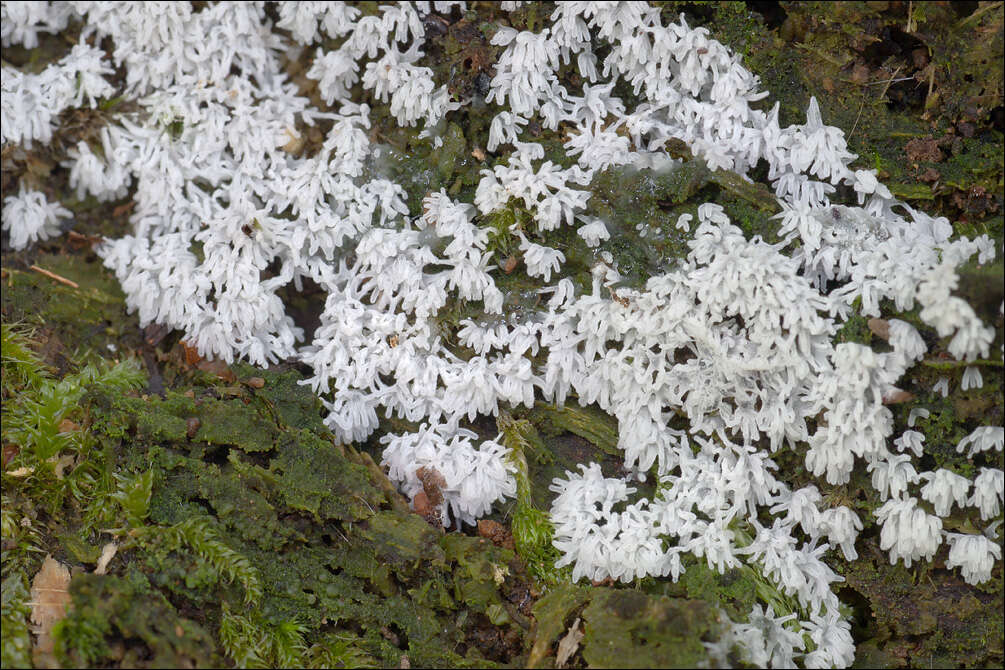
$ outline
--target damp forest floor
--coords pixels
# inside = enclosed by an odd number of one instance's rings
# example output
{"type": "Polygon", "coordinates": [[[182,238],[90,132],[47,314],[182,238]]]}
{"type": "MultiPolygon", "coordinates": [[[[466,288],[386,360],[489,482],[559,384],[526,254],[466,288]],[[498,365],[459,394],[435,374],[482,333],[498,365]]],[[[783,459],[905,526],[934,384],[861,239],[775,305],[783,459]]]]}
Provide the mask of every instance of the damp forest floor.
{"type": "MultiPolygon", "coordinates": [[[[380,468],[379,434],[408,427],[390,419],[365,444],[339,444],[321,423],[321,404],[303,384],[306,369],[290,361],[266,369],[201,360],[177,333],[139,325],[116,282],[92,249],[102,236],[128,231],[131,196],[111,204],[79,199],[69,190],[60,152],[82,139],[91,141],[107,118],[102,111],[69,113],[52,144],[31,152],[5,147],[1,160],[4,196],[22,181],[38,184],[75,214],[68,234],[17,253],[2,239],[3,404],[2,597],[2,667],[211,667],[610,666],[671,667],[699,665],[721,631],[720,611],[740,621],[771,586],[749,567],[719,574],[693,559],[677,584],[648,579],[629,584],[570,584],[568,570],[555,570],[547,520],[550,480],[581,462],[600,461],[609,476],[618,471],[617,423],[593,406],[510,408],[473,426],[488,438],[500,432],[523,457],[519,497],[477,527],[447,533],[399,496],[380,468]]],[[[859,167],[876,168],[893,193],[913,206],[949,218],[960,235],[1003,237],[1003,7],[1001,2],[693,3],[662,3],[666,21],[682,13],[739,52],[780,106],[782,125],[802,122],[810,96],[817,96],[825,122],[843,128],[859,167]]],[[[806,475],[800,454],[781,452],[775,457],[793,487],[816,483],[827,500],[851,506],[867,524],[857,543],[859,561],[831,563],[845,579],[838,594],[850,611],[858,667],[1001,667],[1003,660],[1003,579],[1000,561],[987,584],[971,586],[945,567],[945,545],[930,563],[890,566],[871,513],[880,503],[863,472],[841,487],[830,487],[806,475]]],[[[644,178],[613,170],[596,178],[588,208],[619,233],[610,246],[629,281],[640,282],[685,250],[671,226],[679,214],[715,199],[748,234],[772,235],[771,195],[689,162],[675,177],[644,178]]],[[[930,353],[901,382],[912,402],[891,406],[898,432],[907,426],[908,405],[931,410],[915,427],[927,437],[923,467],[946,467],[971,477],[975,466],[956,455],[955,444],[978,425],[1003,425],[1002,366],[998,359],[980,362],[984,387],[960,391],[963,368],[950,358],[942,341],[912,314],[884,305],[884,314],[907,320],[921,329],[930,353]],[[954,391],[945,397],[930,390],[944,376],[954,391]]],[[[407,188],[414,212],[425,192],[442,188],[469,201],[480,170],[506,159],[482,152],[490,111],[473,105],[451,120],[440,152],[405,131],[384,127],[392,159],[383,167],[407,188]]],[[[444,16],[428,55],[459,97],[472,95],[498,55],[488,40],[497,25],[539,30],[549,11],[531,6],[505,16],[492,3],[472,2],[467,13],[444,16]]],[[[964,265],[958,290],[999,333],[991,351],[1001,349],[1003,269],[1001,258],[988,266],[964,265]]],[[[35,51],[4,49],[4,62],[31,69],[61,57],[73,36],[47,37],[35,51]]],[[[498,276],[519,311],[527,282],[511,239],[492,237],[508,269],[498,276]]],[[[306,330],[317,318],[318,296],[306,291],[287,303],[306,330]]],[[[586,252],[565,238],[543,240],[569,249],[568,276],[585,283],[586,252]]],[[[865,318],[854,315],[838,335],[844,340],[875,344],[865,318]]],[[[974,532],[980,522],[959,511],[944,521],[948,530],[974,532]]],[[[304,62],[289,61],[290,75],[311,95],[304,62]]],[[[471,308],[459,303],[442,315],[446,332],[471,308]]],[[[532,127],[527,130],[552,151],[561,138],[532,127]]],[[[504,232],[514,221],[485,221],[504,232]]],[[[388,111],[374,106],[376,126],[388,111]]],[[[1003,468],[1000,452],[988,464],[1003,468]]]]}

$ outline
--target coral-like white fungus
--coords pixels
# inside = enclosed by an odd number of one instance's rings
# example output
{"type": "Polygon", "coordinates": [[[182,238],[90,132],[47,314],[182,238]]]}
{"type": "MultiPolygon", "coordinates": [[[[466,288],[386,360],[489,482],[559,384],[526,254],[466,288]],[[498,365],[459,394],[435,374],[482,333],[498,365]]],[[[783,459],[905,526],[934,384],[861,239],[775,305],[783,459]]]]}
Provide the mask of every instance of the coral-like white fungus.
{"type": "MultiPolygon", "coordinates": [[[[443,120],[473,99],[454,99],[424,59],[425,14],[465,3],[421,2],[381,6],[368,14],[341,2],[280,3],[274,31],[262,3],[211,3],[196,13],[188,3],[4,2],[2,44],[35,45],[40,32],[58,32],[73,18],[84,26],[79,43],[65,59],[34,76],[3,66],[3,145],[50,141],[59,112],[115,94],[131,98],[141,113],[119,115],[101,132],[100,148],[79,144],[64,163],[79,194],[114,200],[134,187],[131,235],[106,241],[99,251],[144,325],[155,322],[181,330],[202,355],[265,364],[292,357],[314,370],[309,382],[325,401],[327,424],[341,441],[363,440],[375,431],[381,411],[422,425],[417,432],[382,436],[388,475],[412,498],[424,489],[416,470],[433,467],[443,478],[443,523],[472,522],[515,491],[514,468],[500,439],[483,439],[461,423],[534,401],[595,403],[616,418],[627,471],[656,478],[657,495],[639,500],[625,478],[605,477],[595,463],[552,483],[554,542],[576,579],[679,578],[689,553],[720,571],[747,563],[800,603],[801,615],[757,607],[708,650],[714,657],[735,642],[755,665],[847,666],[855,649],[832,585],[842,580],[823,560],[832,543],[851,561],[862,522],[849,507],[827,505],[814,485],[792,491],[771,456],[781,448],[800,451],[810,472],[834,485],[848,482],[855,468],[865,468],[884,503],[875,513],[891,561],[931,560],[945,537],[950,545],[948,567],[958,566],[971,584],[988,580],[1002,547],[983,535],[943,534],[942,519],[954,505],[976,507],[985,522],[1001,515],[1002,470],[983,467],[974,482],[947,471],[917,473],[925,435],[898,428],[885,399],[928,348],[914,326],[890,318],[888,352],[833,338],[856,304],[865,316],[879,317],[882,304],[917,312],[959,361],[988,358],[995,333],[955,291],[961,263],[995,257],[989,237],[951,239],[952,227],[895,199],[873,170],[855,169],[842,130],[825,125],[816,99],[809,100],[805,123],[781,128],[777,104],[766,112],[750,105],[768,95],[733,52],[685,21],[666,24],[647,3],[560,2],[539,33],[500,27],[490,39],[501,51],[484,102],[492,116],[484,146],[509,156],[482,172],[472,203],[458,202],[445,192],[427,194],[420,211],[409,211],[406,190],[380,173],[382,151],[371,132],[370,105],[385,105],[391,117],[439,145],[443,120]],[[685,143],[709,167],[743,174],[763,160],[778,201],[780,244],[747,238],[715,202],[679,217],[676,228],[689,236],[687,256],[635,289],[621,287],[606,222],[585,215],[593,176],[612,166],[674,170],[681,164],[666,153],[669,140],[685,143]],[[547,303],[521,314],[506,314],[494,277],[485,216],[516,205],[530,213],[533,224],[514,230],[529,275],[542,278],[547,303]],[[565,273],[565,253],[533,240],[569,226],[596,252],[592,290],[580,291],[565,273]],[[328,294],[318,329],[306,334],[294,324],[278,292],[307,278],[328,294]],[[457,356],[433,317],[451,300],[480,301],[485,317],[465,320],[457,336],[475,355],[457,356]],[[280,53],[312,49],[309,77],[331,110],[317,110],[283,72],[280,53]],[[549,130],[565,124],[567,159],[558,165],[530,135],[531,122],[549,130]],[[301,129],[323,120],[329,129],[314,155],[297,157],[301,129]],[[105,81],[112,63],[125,71],[122,91],[105,81]],[[570,91],[558,71],[577,70],[583,85],[570,91]],[[637,97],[635,106],[613,95],[616,85],[637,97]],[[88,41],[112,45],[111,61],[88,41]],[[834,201],[842,185],[855,202],[834,201]]],[[[56,234],[68,210],[25,187],[4,199],[3,224],[15,249],[56,234]]],[[[984,426],[958,444],[969,459],[1003,446],[1002,427],[984,426]]],[[[973,364],[963,374],[963,389],[981,386],[973,364]]],[[[915,406],[908,425],[929,412],[915,406]]],[[[948,394],[948,379],[933,389],[948,394]]]]}

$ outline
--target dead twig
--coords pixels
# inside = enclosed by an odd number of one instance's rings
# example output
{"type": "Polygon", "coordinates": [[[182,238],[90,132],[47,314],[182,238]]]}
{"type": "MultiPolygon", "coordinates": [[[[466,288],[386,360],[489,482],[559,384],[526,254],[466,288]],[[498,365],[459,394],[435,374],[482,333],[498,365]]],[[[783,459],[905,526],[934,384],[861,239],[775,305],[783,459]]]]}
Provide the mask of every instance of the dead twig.
{"type": "Polygon", "coordinates": [[[891,78],[885,82],[886,85],[878,97],[878,100],[882,100],[885,96],[890,86],[894,81],[902,68],[900,65],[894,72],[891,78]]]}
{"type": "Polygon", "coordinates": [[[31,265],[30,269],[59,282],[69,286],[75,289],[79,289],[79,285],[71,280],[68,279],[36,265],[31,265]]]}
{"type": "Polygon", "coordinates": [[[1003,3],[1002,1],[989,3],[977,9],[970,15],[961,20],[957,24],[957,28],[962,28],[978,21],[983,15],[1000,7],[1003,3]]]}

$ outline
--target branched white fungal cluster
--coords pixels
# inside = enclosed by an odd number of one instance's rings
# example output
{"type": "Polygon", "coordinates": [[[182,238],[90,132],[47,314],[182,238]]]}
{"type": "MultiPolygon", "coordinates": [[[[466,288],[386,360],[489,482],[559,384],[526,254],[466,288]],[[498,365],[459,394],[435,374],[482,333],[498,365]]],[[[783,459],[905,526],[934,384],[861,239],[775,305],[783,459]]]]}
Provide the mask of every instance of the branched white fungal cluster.
{"type": "MultiPolygon", "coordinates": [[[[425,17],[465,3],[398,3],[367,13],[341,2],[278,3],[275,31],[262,2],[211,4],[195,13],[187,2],[3,3],[3,42],[33,46],[39,32],[59,31],[71,19],[84,23],[83,37],[110,38],[113,65],[125,69],[124,91],[143,111],[121,115],[102,131],[100,152],[81,142],[65,163],[77,194],[115,200],[133,189],[132,235],[105,242],[100,251],[144,325],[155,322],[181,330],[202,355],[265,364],[294,357],[312,368],[311,385],[324,401],[327,424],[341,441],[365,440],[378,428],[378,411],[419,423],[419,432],[382,436],[389,475],[411,498],[423,490],[417,470],[431,467],[443,476],[443,521],[470,523],[515,492],[514,468],[500,439],[480,441],[465,423],[535,399],[598,405],[616,418],[627,470],[657,482],[656,496],[641,500],[626,479],[606,478],[595,463],[552,483],[555,544],[576,579],[680,577],[688,553],[720,571],[746,563],[799,604],[799,615],[756,608],[710,654],[738,643],[756,665],[846,666],[855,650],[832,585],[842,580],[823,560],[833,545],[850,562],[863,521],[848,507],[830,502],[812,485],[792,490],[771,457],[782,448],[798,451],[812,474],[835,486],[863,468],[884,504],[875,513],[891,561],[931,560],[943,541],[949,544],[949,561],[970,584],[986,581],[1001,558],[1002,470],[984,466],[973,480],[948,470],[916,471],[926,436],[917,430],[897,431],[887,400],[928,347],[913,325],[889,318],[886,351],[833,340],[855,304],[865,316],[880,317],[881,300],[918,313],[961,362],[990,357],[995,333],[955,291],[960,264],[996,255],[991,239],[951,239],[952,226],[897,201],[871,170],[854,169],[842,130],[824,124],[814,98],[804,124],[780,128],[777,104],[767,113],[750,107],[768,94],[734,54],[699,27],[662,22],[659,10],[641,2],[562,2],[539,33],[500,27],[490,39],[501,51],[485,101],[492,116],[485,147],[509,156],[483,172],[472,203],[458,202],[443,191],[426,195],[420,211],[408,211],[406,190],[378,172],[370,105],[386,105],[398,125],[415,126],[438,147],[441,121],[472,101],[455,99],[424,62],[425,17]],[[763,160],[780,207],[780,244],[747,238],[714,202],[677,221],[691,251],[640,290],[619,289],[620,274],[605,248],[611,223],[585,214],[595,175],[611,167],[677,169],[667,150],[669,140],[683,142],[710,167],[743,174],[763,160]],[[504,296],[493,278],[486,218],[515,203],[531,213],[532,230],[513,228],[529,276],[542,278],[538,310],[504,316],[504,296]],[[537,233],[571,227],[597,253],[591,290],[580,293],[563,272],[565,253],[537,242],[537,233]],[[294,324],[278,292],[314,281],[327,295],[318,330],[306,334],[294,324]],[[448,346],[435,318],[440,309],[457,300],[480,303],[485,317],[464,320],[457,338],[475,355],[462,357],[448,346]],[[282,69],[281,54],[314,47],[308,75],[333,112],[314,109],[282,69]],[[556,165],[525,131],[531,121],[548,130],[565,129],[567,161],[556,165]],[[941,523],[954,507],[978,509],[987,534],[946,532],[941,523]],[[298,157],[299,125],[331,124],[316,154],[298,157]],[[634,92],[633,107],[612,93],[620,81],[634,92]],[[580,89],[567,90],[562,68],[579,73],[580,89]],[[842,184],[854,193],[855,203],[832,201],[842,184]]],[[[113,94],[105,52],[81,42],[65,59],[36,76],[3,67],[3,145],[49,141],[59,110],[113,94]]],[[[53,234],[69,212],[33,190],[4,200],[3,225],[16,249],[53,234]]],[[[958,444],[969,458],[1003,448],[1003,427],[984,426],[958,444]]],[[[963,387],[980,387],[980,372],[970,366],[963,387]]],[[[908,424],[929,412],[918,406],[908,424]]]]}

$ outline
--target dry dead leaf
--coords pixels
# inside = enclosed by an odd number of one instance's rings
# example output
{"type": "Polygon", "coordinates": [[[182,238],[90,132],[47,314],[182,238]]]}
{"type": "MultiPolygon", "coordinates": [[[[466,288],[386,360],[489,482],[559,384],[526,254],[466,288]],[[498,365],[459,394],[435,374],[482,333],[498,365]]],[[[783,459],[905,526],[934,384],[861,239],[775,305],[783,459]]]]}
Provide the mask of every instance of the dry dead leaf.
{"type": "Polygon", "coordinates": [[[302,151],[306,143],[306,139],[303,135],[299,133],[294,128],[288,127],[284,130],[285,136],[289,138],[288,142],[282,146],[282,150],[292,155],[299,155],[302,151]]]}
{"type": "Polygon", "coordinates": [[[899,404],[911,401],[915,398],[914,394],[908,391],[893,387],[882,399],[883,404],[887,405],[894,404],[899,404]]]}
{"type": "Polygon", "coordinates": [[[229,383],[235,382],[237,378],[235,374],[225,362],[221,360],[201,360],[194,366],[199,370],[213,374],[229,383]]]}
{"type": "Polygon", "coordinates": [[[877,318],[870,318],[867,323],[868,327],[872,334],[888,341],[890,338],[890,324],[888,320],[877,318]]]}
{"type": "Polygon", "coordinates": [[[49,462],[53,464],[54,473],[59,480],[63,479],[65,470],[69,467],[74,464],[75,460],[74,456],[70,454],[66,454],[61,456],[55,456],[49,459],[49,462]]]}
{"type": "Polygon", "coordinates": [[[49,666],[48,660],[53,656],[54,641],[51,635],[52,627],[66,615],[66,609],[70,602],[68,588],[71,576],[68,568],[55,560],[51,556],[47,556],[32,582],[31,593],[31,620],[34,625],[33,632],[38,636],[33,652],[37,667],[41,665],[49,666]]]}
{"type": "Polygon", "coordinates": [[[556,658],[556,668],[563,668],[568,661],[577,651],[580,643],[584,636],[583,632],[579,630],[580,618],[577,617],[567,633],[559,643],[556,658]]]}
{"type": "Polygon", "coordinates": [[[183,340],[179,342],[183,350],[186,364],[192,367],[203,359],[196,348],[191,346],[183,340]]]}
{"type": "Polygon", "coordinates": [[[416,469],[416,474],[419,479],[428,498],[429,504],[432,508],[437,508],[443,503],[443,492],[447,487],[447,483],[444,476],[431,466],[424,466],[416,469]]]}
{"type": "Polygon", "coordinates": [[[80,426],[74,422],[69,419],[63,418],[65,419],[61,420],[58,426],[58,431],[62,433],[68,433],[80,430],[80,426]]]}
{"type": "Polygon", "coordinates": [[[7,444],[3,446],[2,455],[2,466],[5,470],[6,467],[20,451],[20,446],[15,444],[7,444]]]}
{"type": "Polygon", "coordinates": [[[103,548],[95,569],[93,574],[102,575],[106,574],[108,565],[111,560],[117,553],[118,544],[114,541],[106,544],[103,548]]]}

